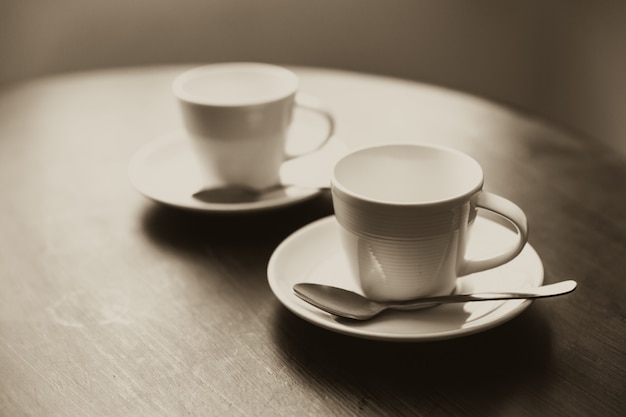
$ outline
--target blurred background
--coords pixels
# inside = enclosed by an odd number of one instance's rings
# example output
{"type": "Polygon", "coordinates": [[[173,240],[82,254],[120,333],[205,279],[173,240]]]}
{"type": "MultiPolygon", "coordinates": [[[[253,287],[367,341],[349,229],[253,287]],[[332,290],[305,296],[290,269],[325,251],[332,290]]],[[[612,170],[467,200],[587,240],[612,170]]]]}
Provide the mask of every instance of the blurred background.
{"type": "Polygon", "coordinates": [[[401,77],[452,88],[511,105],[595,138],[626,154],[626,2],[619,0],[520,0],[510,1],[488,0],[0,0],[0,92],[14,83],[50,74],[111,67],[177,63],[205,63],[223,61],[261,61],[287,65],[320,66],[401,77]]]}

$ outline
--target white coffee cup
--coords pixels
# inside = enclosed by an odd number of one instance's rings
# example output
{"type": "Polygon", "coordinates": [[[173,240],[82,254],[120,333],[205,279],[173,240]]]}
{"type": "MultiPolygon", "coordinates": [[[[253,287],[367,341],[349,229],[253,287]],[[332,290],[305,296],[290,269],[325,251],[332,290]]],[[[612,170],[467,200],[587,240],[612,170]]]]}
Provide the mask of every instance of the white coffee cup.
{"type": "Polygon", "coordinates": [[[425,296],[450,294],[455,289],[457,277],[502,265],[516,257],[526,244],[528,232],[526,215],[518,206],[504,198],[483,190],[484,175],[481,166],[470,156],[452,149],[427,145],[394,144],[376,146],[358,150],[343,157],[335,165],[331,180],[333,203],[343,245],[354,277],[367,297],[376,300],[402,300],[425,296]],[[479,207],[499,215],[518,231],[514,244],[503,245],[502,251],[486,259],[466,259],[465,254],[470,237],[470,230],[477,213],[479,207]]]}
{"type": "Polygon", "coordinates": [[[175,78],[172,89],[180,105],[185,126],[197,156],[200,167],[205,177],[224,185],[240,185],[262,189],[278,183],[280,166],[286,160],[300,155],[289,155],[286,150],[288,129],[291,123],[294,106],[298,106],[320,113],[328,122],[328,131],[315,147],[309,147],[307,153],[320,148],[332,136],[334,129],[334,120],[330,111],[326,109],[314,98],[297,94],[299,85],[297,75],[285,68],[269,64],[241,62],[237,63],[221,63],[203,66],[186,71],[175,78]]]}

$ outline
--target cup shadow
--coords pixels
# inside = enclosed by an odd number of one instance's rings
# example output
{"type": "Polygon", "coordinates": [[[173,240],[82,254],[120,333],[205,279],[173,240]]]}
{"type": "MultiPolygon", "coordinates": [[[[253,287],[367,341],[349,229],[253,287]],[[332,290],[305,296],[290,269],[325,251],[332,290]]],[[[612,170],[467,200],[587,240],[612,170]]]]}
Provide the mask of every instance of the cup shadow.
{"type": "Polygon", "coordinates": [[[477,407],[476,398],[483,398],[497,416],[498,407],[514,392],[529,384],[541,385],[550,361],[551,331],[540,306],[533,305],[519,316],[496,328],[480,333],[456,339],[417,343],[403,343],[368,340],[347,336],[320,328],[296,316],[280,305],[275,311],[273,337],[284,362],[300,377],[302,384],[314,390],[322,390],[330,385],[342,393],[336,397],[352,403],[345,406],[359,413],[367,409],[381,415],[396,415],[418,409],[427,410],[435,404],[445,403],[447,411],[453,415],[462,411],[469,414],[488,415],[485,409],[468,410],[467,407],[477,407]]]}
{"type": "Polygon", "coordinates": [[[157,245],[169,250],[190,256],[201,256],[208,249],[243,253],[254,251],[260,256],[267,257],[284,238],[294,231],[308,223],[333,213],[332,204],[329,192],[324,191],[318,196],[291,206],[243,213],[212,213],[179,209],[157,204],[150,205],[142,215],[142,228],[148,238],[157,245]]]}

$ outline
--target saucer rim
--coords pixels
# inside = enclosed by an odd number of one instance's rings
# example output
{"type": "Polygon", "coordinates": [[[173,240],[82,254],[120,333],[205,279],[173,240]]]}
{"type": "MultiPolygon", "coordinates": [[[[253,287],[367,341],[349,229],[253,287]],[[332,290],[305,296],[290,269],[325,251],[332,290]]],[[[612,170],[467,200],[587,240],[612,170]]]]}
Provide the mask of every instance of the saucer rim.
{"type": "MultiPolygon", "coordinates": [[[[146,160],[154,153],[168,146],[173,146],[178,143],[185,142],[187,133],[184,128],[178,128],[158,136],[154,139],[144,144],[131,156],[128,166],[128,175],[131,185],[143,196],[156,203],[171,207],[199,212],[226,213],[261,211],[293,205],[313,198],[321,194],[323,190],[314,188],[303,190],[300,194],[247,203],[209,203],[193,198],[191,194],[183,201],[170,199],[149,191],[143,178],[147,164],[146,160]]],[[[188,152],[187,148],[182,152],[188,152]]]]}
{"type": "MultiPolygon", "coordinates": [[[[307,235],[318,228],[331,227],[337,227],[335,215],[330,215],[305,225],[288,236],[275,248],[268,263],[267,274],[269,285],[272,291],[281,304],[297,316],[312,324],[336,333],[363,339],[396,342],[423,342],[445,340],[463,337],[483,332],[501,325],[509,321],[520,314],[532,304],[535,300],[512,300],[504,301],[485,316],[480,319],[480,323],[471,326],[440,332],[435,332],[404,334],[364,329],[358,328],[339,321],[329,314],[318,316],[307,312],[307,304],[289,291],[285,292],[277,272],[277,264],[281,259],[282,254],[295,240],[307,235]],[[505,306],[509,306],[511,310],[498,315],[490,320],[486,320],[490,316],[495,315],[505,306]]],[[[536,270],[529,282],[533,285],[539,286],[543,284],[545,277],[545,271],[542,261],[535,249],[528,242],[523,250],[535,263],[536,270]]],[[[485,221],[503,226],[479,215],[485,221]]]]}

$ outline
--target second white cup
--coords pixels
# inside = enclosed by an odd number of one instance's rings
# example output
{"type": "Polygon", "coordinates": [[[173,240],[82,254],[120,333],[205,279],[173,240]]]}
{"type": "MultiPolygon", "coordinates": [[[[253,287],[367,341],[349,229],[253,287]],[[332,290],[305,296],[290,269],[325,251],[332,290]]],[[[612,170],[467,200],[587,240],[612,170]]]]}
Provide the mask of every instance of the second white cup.
{"type": "Polygon", "coordinates": [[[354,276],[366,296],[375,300],[385,301],[404,300],[420,297],[450,294],[454,290],[457,277],[502,265],[517,256],[527,242],[527,221],[524,212],[516,205],[508,200],[483,190],[483,170],[477,162],[467,155],[453,149],[424,145],[397,144],[377,146],[358,150],[343,157],[335,166],[331,181],[333,203],[343,245],[354,276]],[[465,253],[470,237],[470,228],[477,214],[477,208],[483,208],[499,215],[517,230],[517,238],[513,245],[502,244],[502,250],[487,259],[466,259],[465,253]]]}
{"type": "Polygon", "coordinates": [[[286,160],[299,155],[289,155],[286,151],[287,133],[291,123],[294,106],[300,106],[321,114],[328,122],[327,133],[312,150],[319,149],[334,133],[334,120],[332,114],[315,99],[298,95],[299,82],[297,76],[286,68],[269,64],[244,62],[240,63],[223,63],[208,65],[192,69],[177,76],[173,83],[173,91],[179,102],[185,126],[191,140],[204,176],[222,185],[239,185],[262,189],[278,183],[280,166],[286,160]]]}

